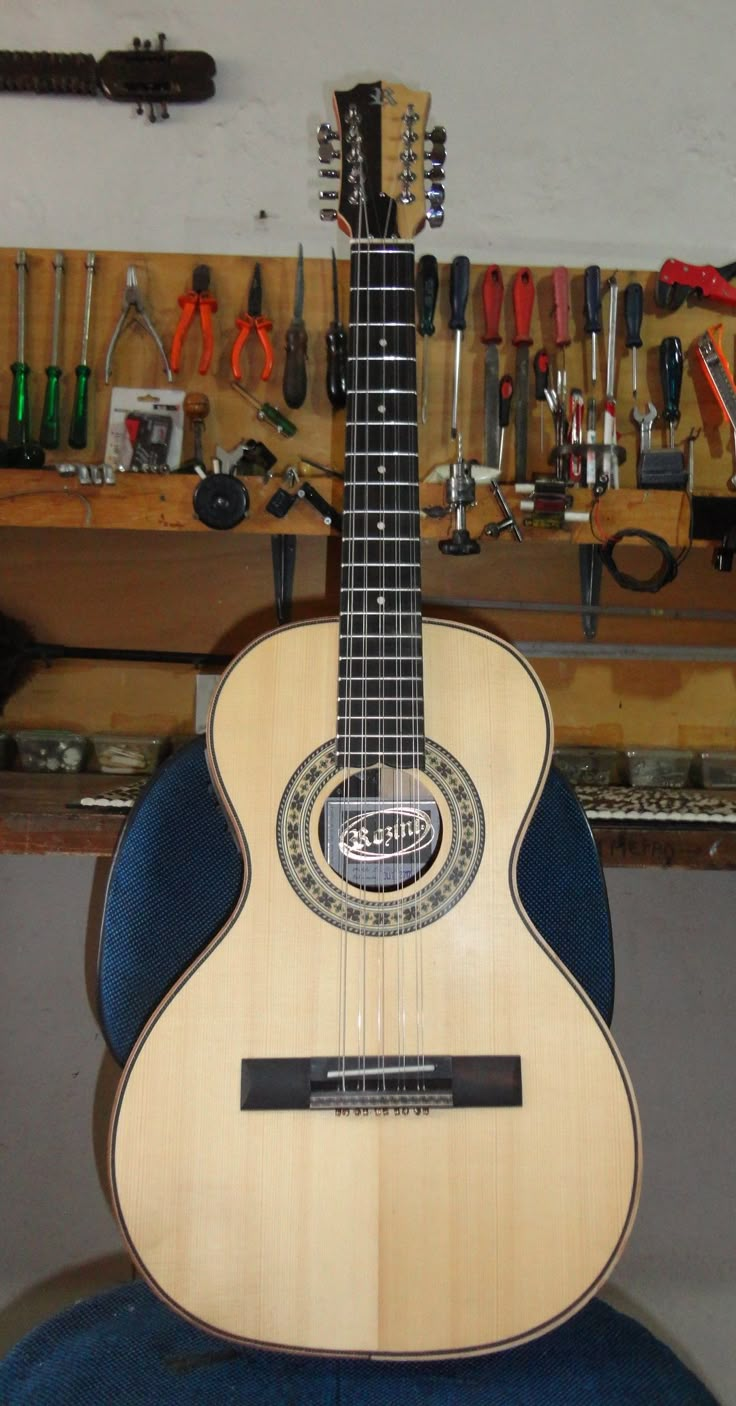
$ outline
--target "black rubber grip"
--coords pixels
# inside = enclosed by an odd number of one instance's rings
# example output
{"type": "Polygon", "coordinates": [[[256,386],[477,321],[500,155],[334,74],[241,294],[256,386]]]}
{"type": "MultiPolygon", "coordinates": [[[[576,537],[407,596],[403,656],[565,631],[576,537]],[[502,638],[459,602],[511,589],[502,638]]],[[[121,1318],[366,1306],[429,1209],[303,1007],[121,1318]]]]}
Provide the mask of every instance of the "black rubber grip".
{"type": "Polygon", "coordinates": [[[449,328],[454,331],[463,331],[466,327],[465,314],[469,292],[470,272],[470,262],[468,256],[457,256],[453,261],[451,266],[450,289],[450,296],[451,314],[449,322],[449,328]]]}
{"type": "Polygon", "coordinates": [[[418,288],[419,332],[421,336],[432,336],[435,331],[434,316],[438,294],[439,280],[438,263],[436,257],[432,255],[425,255],[419,260],[418,269],[418,288]]]}
{"type": "Polygon", "coordinates": [[[661,342],[659,352],[660,375],[665,404],[663,415],[665,422],[669,424],[677,424],[680,418],[680,398],[684,363],[682,343],[679,337],[667,337],[661,342]]]}
{"type": "Polygon", "coordinates": [[[341,323],[331,322],[326,335],[327,358],[326,387],[328,398],[334,409],[344,409],[347,397],[347,334],[341,323]]]}
{"type": "Polygon", "coordinates": [[[602,332],[601,307],[601,271],[599,266],[589,266],[584,272],[584,312],[585,320],[584,329],[586,334],[598,333],[602,332]]]}
{"type": "Polygon", "coordinates": [[[626,329],[626,341],[625,345],[629,348],[638,348],[642,346],[641,329],[643,314],[643,289],[641,284],[633,282],[627,285],[624,295],[624,313],[626,329]]]}
{"type": "Polygon", "coordinates": [[[283,394],[287,405],[292,409],[301,407],[306,397],[307,389],[306,354],[308,338],[306,328],[303,323],[292,323],[287,332],[286,339],[286,360],[283,381],[283,394]]]}

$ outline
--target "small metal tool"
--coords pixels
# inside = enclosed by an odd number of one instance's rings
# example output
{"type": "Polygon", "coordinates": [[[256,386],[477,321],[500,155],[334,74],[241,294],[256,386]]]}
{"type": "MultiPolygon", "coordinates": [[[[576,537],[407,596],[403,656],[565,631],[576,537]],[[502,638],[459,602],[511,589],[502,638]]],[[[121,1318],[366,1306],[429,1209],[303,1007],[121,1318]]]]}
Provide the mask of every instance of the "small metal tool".
{"type": "Polygon", "coordinates": [[[86,275],[86,284],[80,362],[76,368],[76,386],[68,439],[69,447],[84,448],[87,443],[88,415],[88,392],[91,369],[88,363],[88,350],[91,314],[93,284],[96,262],[96,254],[90,251],[85,259],[86,275]]]}
{"type": "Polygon", "coordinates": [[[267,402],[262,402],[237,381],[233,380],[230,382],[231,388],[235,390],[253,405],[256,410],[256,418],[268,424],[282,436],[289,438],[296,434],[297,430],[296,424],[288,419],[277,407],[267,402]]]}
{"type": "Polygon", "coordinates": [[[110,382],[113,355],[119,338],[125,326],[140,325],[150,336],[157,348],[162,359],[165,375],[170,383],[174,377],[161,339],[148,314],[138,284],[135,266],[130,265],[127,270],[125,287],[122,300],[122,310],[112,335],[107,351],[105,365],[105,384],[110,382]]]}
{"type": "Polygon", "coordinates": [[[53,259],[54,274],[54,298],[50,363],[46,368],[46,387],[39,436],[40,443],[44,448],[53,449],[58,448],[61,436],[60,423],[60,384],[62,369],[59,363],[59,348],[64,267],[64,253],[58,250],[53,259]]]}
{"type": "Polygon", "coordinates": [[[439,550],[445,555],[471,555],[478,554],[480,550],[479,543],[470,537],[467,527],[467,508],[475,503],[475,483],[473,479],[470,464],[464,459],[462,449],[462,434],[457,434],[457,456],[450,468],[450,475],[445,484],[446,502],[452,513],[453,523],[451,537],[439,541],[439,550]]]}

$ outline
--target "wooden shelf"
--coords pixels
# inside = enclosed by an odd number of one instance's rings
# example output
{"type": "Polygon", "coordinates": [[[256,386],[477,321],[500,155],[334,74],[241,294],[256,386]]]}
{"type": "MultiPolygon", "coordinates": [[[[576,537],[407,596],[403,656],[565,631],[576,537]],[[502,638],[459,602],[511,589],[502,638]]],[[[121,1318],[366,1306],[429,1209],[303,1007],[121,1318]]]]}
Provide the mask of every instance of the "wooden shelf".
{"type": "MultiPolygon", "coordinates": [[[[107,814],[84,809],[68,809],[70,803],[110,782],[111,789],[115,780],[88,775],[54,776],[9,772],[0,774],[0,853],[35,855],[50,853],[112,856],[125,818],[120,812],[107,814]]],[[[717,825],[622,824],[618,822],[592,825],[603,867],[676,867],[712,870],[736,870],[736,829],[717,825]]],[[[116,781],[124,785],[124,777],[116,781]]]]}
{"type": "MultiPolygon", "coordinates": [[[[79,485],[76,480],[63,479],[49,470],[23,471],[0,469],[0,527],[211,533],[194,515],[192,500],[197,481],[194,475],[153,476],[135,475],[120,477],[114,486],[79,485]]],[[[597,510],[597,527],[602,536],[626,527],[635,527],[662,535],[672,546],[685,546],[689,529],[689,506],[685,494],[665,491],[650,492],[627,488],[606,492],[597,510]]],[[[263,483],[257,478],[247,479],[251,510],[247,519],[231,532],[239,535],[292,533],[311,537],[331,535],[317,511],[305,501],[295,505],[286,519],[277,519],[265,509],[280,480],[263,483]]],[[[504,492],[525,533],[525,540],[574,544],[592,543],[596,540],[587,521],[572,523],[562,531],[526,526],[513,485],[504,486],[504,492]]],[[[480,485],[477,505],[468,512],[470,536],[480,535],[486,523],[498,520],[498,511],[487,487],[480,485]]],[[[342,505],[342,483],[327,476],[312,479],[322,496],[334,507],[342,505]]],[[[420,503],[424,510],[444,505],[444,487],[440,482],[420,485],[420,503]]],[[[422,537],[436,540],[449,534],[449,517],[423,517],[422,537]]],[[[589,489],[572,490],[573,509],[588,514],[593,500],[589,489]]],[[[513,541],[508,532],[502,540],[513,541]]]]}

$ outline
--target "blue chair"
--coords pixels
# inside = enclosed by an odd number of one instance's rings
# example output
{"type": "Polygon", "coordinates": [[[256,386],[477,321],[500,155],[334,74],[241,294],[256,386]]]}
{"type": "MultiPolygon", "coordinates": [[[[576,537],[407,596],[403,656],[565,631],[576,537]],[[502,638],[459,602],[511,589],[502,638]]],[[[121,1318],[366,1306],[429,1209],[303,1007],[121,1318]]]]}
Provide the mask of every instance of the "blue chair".
{"type": "MultiPolygon", "coordinates": [[[[718,1406],[711,1395],[670,1351],[640,1324],[595,1299],[564,1325],[527,1345],[484,1357],[444,1362],[394,1363],[296,1356],[242,1348],[206,1334],[177,1316],[139,1281],[93,1297],[56,1316],[27,1335],[0,1365],[0,1398],[5,1406],[225,1406],[470,1406],[718,1406]]],[[[242,876],[242,861],[209,779],[202,739],[198,739],[165,763],[140,797],[124,828],[110,875],[103,922],[99,969],[99,1013],[106,1038],[114,1057],[123,1063],[149,1013],[234,907],[242,876]]],[[[553,767],[523,843],[518,864],[518,889],[529,916],[610,1023],[613,1004],[614,974],[609,908],[594,839],[574,793],[553,767]]]]}

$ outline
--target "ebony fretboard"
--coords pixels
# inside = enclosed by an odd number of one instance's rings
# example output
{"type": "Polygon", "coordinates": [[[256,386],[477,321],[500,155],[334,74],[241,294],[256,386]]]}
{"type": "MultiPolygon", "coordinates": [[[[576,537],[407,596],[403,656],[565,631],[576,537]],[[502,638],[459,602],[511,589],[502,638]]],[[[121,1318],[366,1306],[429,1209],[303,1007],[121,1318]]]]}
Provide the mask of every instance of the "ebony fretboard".
{"type": "Polygon", "coordinates": [[[414,248],[410,243],[352,242],[345,485],[342,546],[338,718],[338,761],[344,765],[366,767],[380,760],[393,767],[422,767],[424,755],[419,506],[418,483],[414,248]]]}

